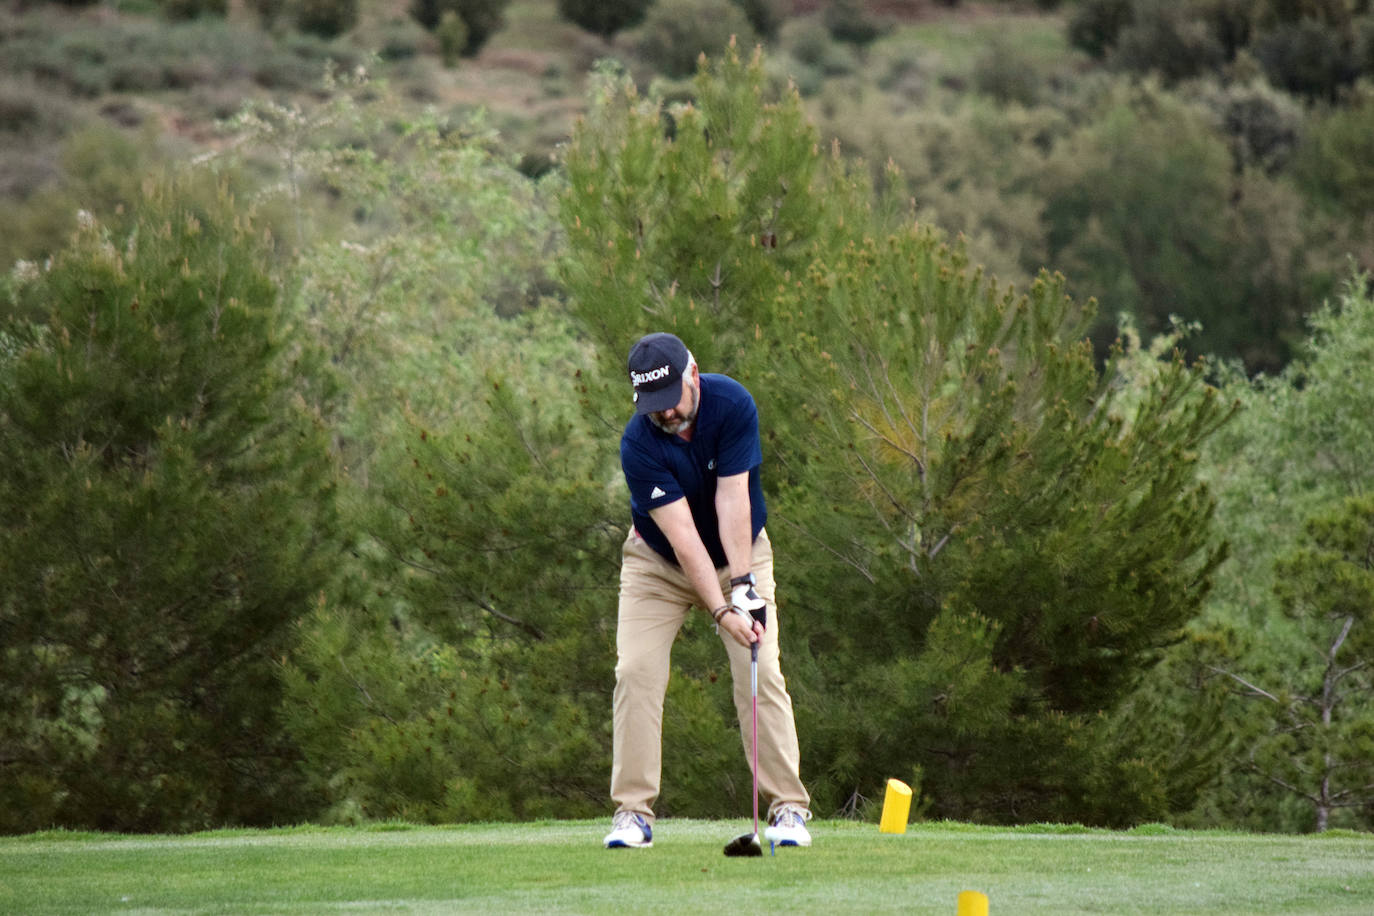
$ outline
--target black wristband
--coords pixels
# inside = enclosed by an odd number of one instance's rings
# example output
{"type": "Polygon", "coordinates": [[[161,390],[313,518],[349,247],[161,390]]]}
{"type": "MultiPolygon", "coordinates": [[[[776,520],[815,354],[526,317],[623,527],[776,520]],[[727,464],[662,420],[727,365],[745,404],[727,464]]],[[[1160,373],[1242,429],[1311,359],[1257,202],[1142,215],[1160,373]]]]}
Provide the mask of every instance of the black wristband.
{"type": "Polygon", "coordinates": [[[755,575],[751,572],[735,577],[730,580],[731,588],[744,585],[753,586],[757,584],[755,575]]]}

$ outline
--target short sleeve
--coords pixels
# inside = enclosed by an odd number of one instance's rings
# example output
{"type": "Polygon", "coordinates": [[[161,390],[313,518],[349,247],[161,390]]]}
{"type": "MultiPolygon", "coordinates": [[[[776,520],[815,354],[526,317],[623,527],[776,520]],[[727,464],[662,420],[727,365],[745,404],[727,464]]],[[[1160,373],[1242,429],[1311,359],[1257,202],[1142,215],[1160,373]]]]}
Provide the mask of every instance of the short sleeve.
{"type": "Polygon", "coordinates": [[[633,509],[647,515],[651,510],[683,498],[684,494],[678,482],[663,463],[654,459],[642,446],[630,441],[621,441],[621,462],[633,509]]]}
{"type": "Polygon", "coordinates": [[[731,476],[749,471],[761,465],[762,457],[757,408],[751,396],[741,388],[740,397],[731,403],[729,414],[721,425],[716,468],[718,476],[731,476]]]}

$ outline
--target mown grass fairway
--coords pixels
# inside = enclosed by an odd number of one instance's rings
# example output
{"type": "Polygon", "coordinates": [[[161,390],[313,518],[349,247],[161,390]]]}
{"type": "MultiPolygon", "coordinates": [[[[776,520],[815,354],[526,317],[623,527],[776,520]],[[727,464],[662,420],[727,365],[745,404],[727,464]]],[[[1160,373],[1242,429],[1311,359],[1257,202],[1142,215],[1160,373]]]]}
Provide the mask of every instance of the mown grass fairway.
{"type": "Polygon", "coordinates": [[[1299,837],[1180,832],[1156,826],[1121,833],[1049,826],[1005,829],[945,824],[914,825],[906,835],[882,835],[873,824],[813,822],[814,848],[781,850],[762,859],[725,859],[720,850],[748,823],[666,820],[659,823],[652,850],[604,851],[599,844],[605,821],[438,827],[392,826],[213,832],[182,837],[50,833],[0,839],[0,913],[156,913],[483,912],[487,913],[732,912],[864,913],[891,912],[955,914],[958,891],[971,888],[989,894],[991,916],[1026,913],[1282,913],[1367,914],[1374,911],[1374,836],[1348,834],[1299,837]]]}

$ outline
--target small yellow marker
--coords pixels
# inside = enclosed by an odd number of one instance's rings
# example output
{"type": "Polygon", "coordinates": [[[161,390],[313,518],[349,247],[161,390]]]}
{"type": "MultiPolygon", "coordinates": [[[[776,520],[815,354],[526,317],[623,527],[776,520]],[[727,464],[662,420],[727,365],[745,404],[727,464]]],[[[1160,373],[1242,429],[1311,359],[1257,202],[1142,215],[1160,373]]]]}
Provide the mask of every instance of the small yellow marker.
{"type": "Polygon", "coordinates": [[[960,892],[957,899],[957,916],[988,916],[989,910],[989,901],[987,896],[980,892],[968,890],[960,892]]]}
{"type": "Polygon", "coordinates": [[[898,779],[888,779],[880,823],[880,832],[899,834],[906,832],[907,825],[912,796],[912,789],[898,779]]]}

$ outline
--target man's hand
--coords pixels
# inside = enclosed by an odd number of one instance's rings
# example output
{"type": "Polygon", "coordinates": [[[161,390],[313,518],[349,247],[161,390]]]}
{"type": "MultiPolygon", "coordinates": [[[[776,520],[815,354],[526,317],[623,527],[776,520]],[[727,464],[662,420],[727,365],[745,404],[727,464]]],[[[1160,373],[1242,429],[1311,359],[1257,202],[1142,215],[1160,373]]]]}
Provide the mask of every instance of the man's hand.
{"type": "Polygon", "coordinates": [[[748,646],[761,638],[762,626],[745,612],[737,607],[732,607],[729,611],[722,615],[719,625],[742,646],[748,646]]]}
{"type": "Polygon", "coordinates": [[[766,601],[759,596],[755,590],[755,579],[752,573],[731,579],[731,604],[743,614],[758,622],[760,629],[767,627],[766,614],[767,606],[766,601]]]}

